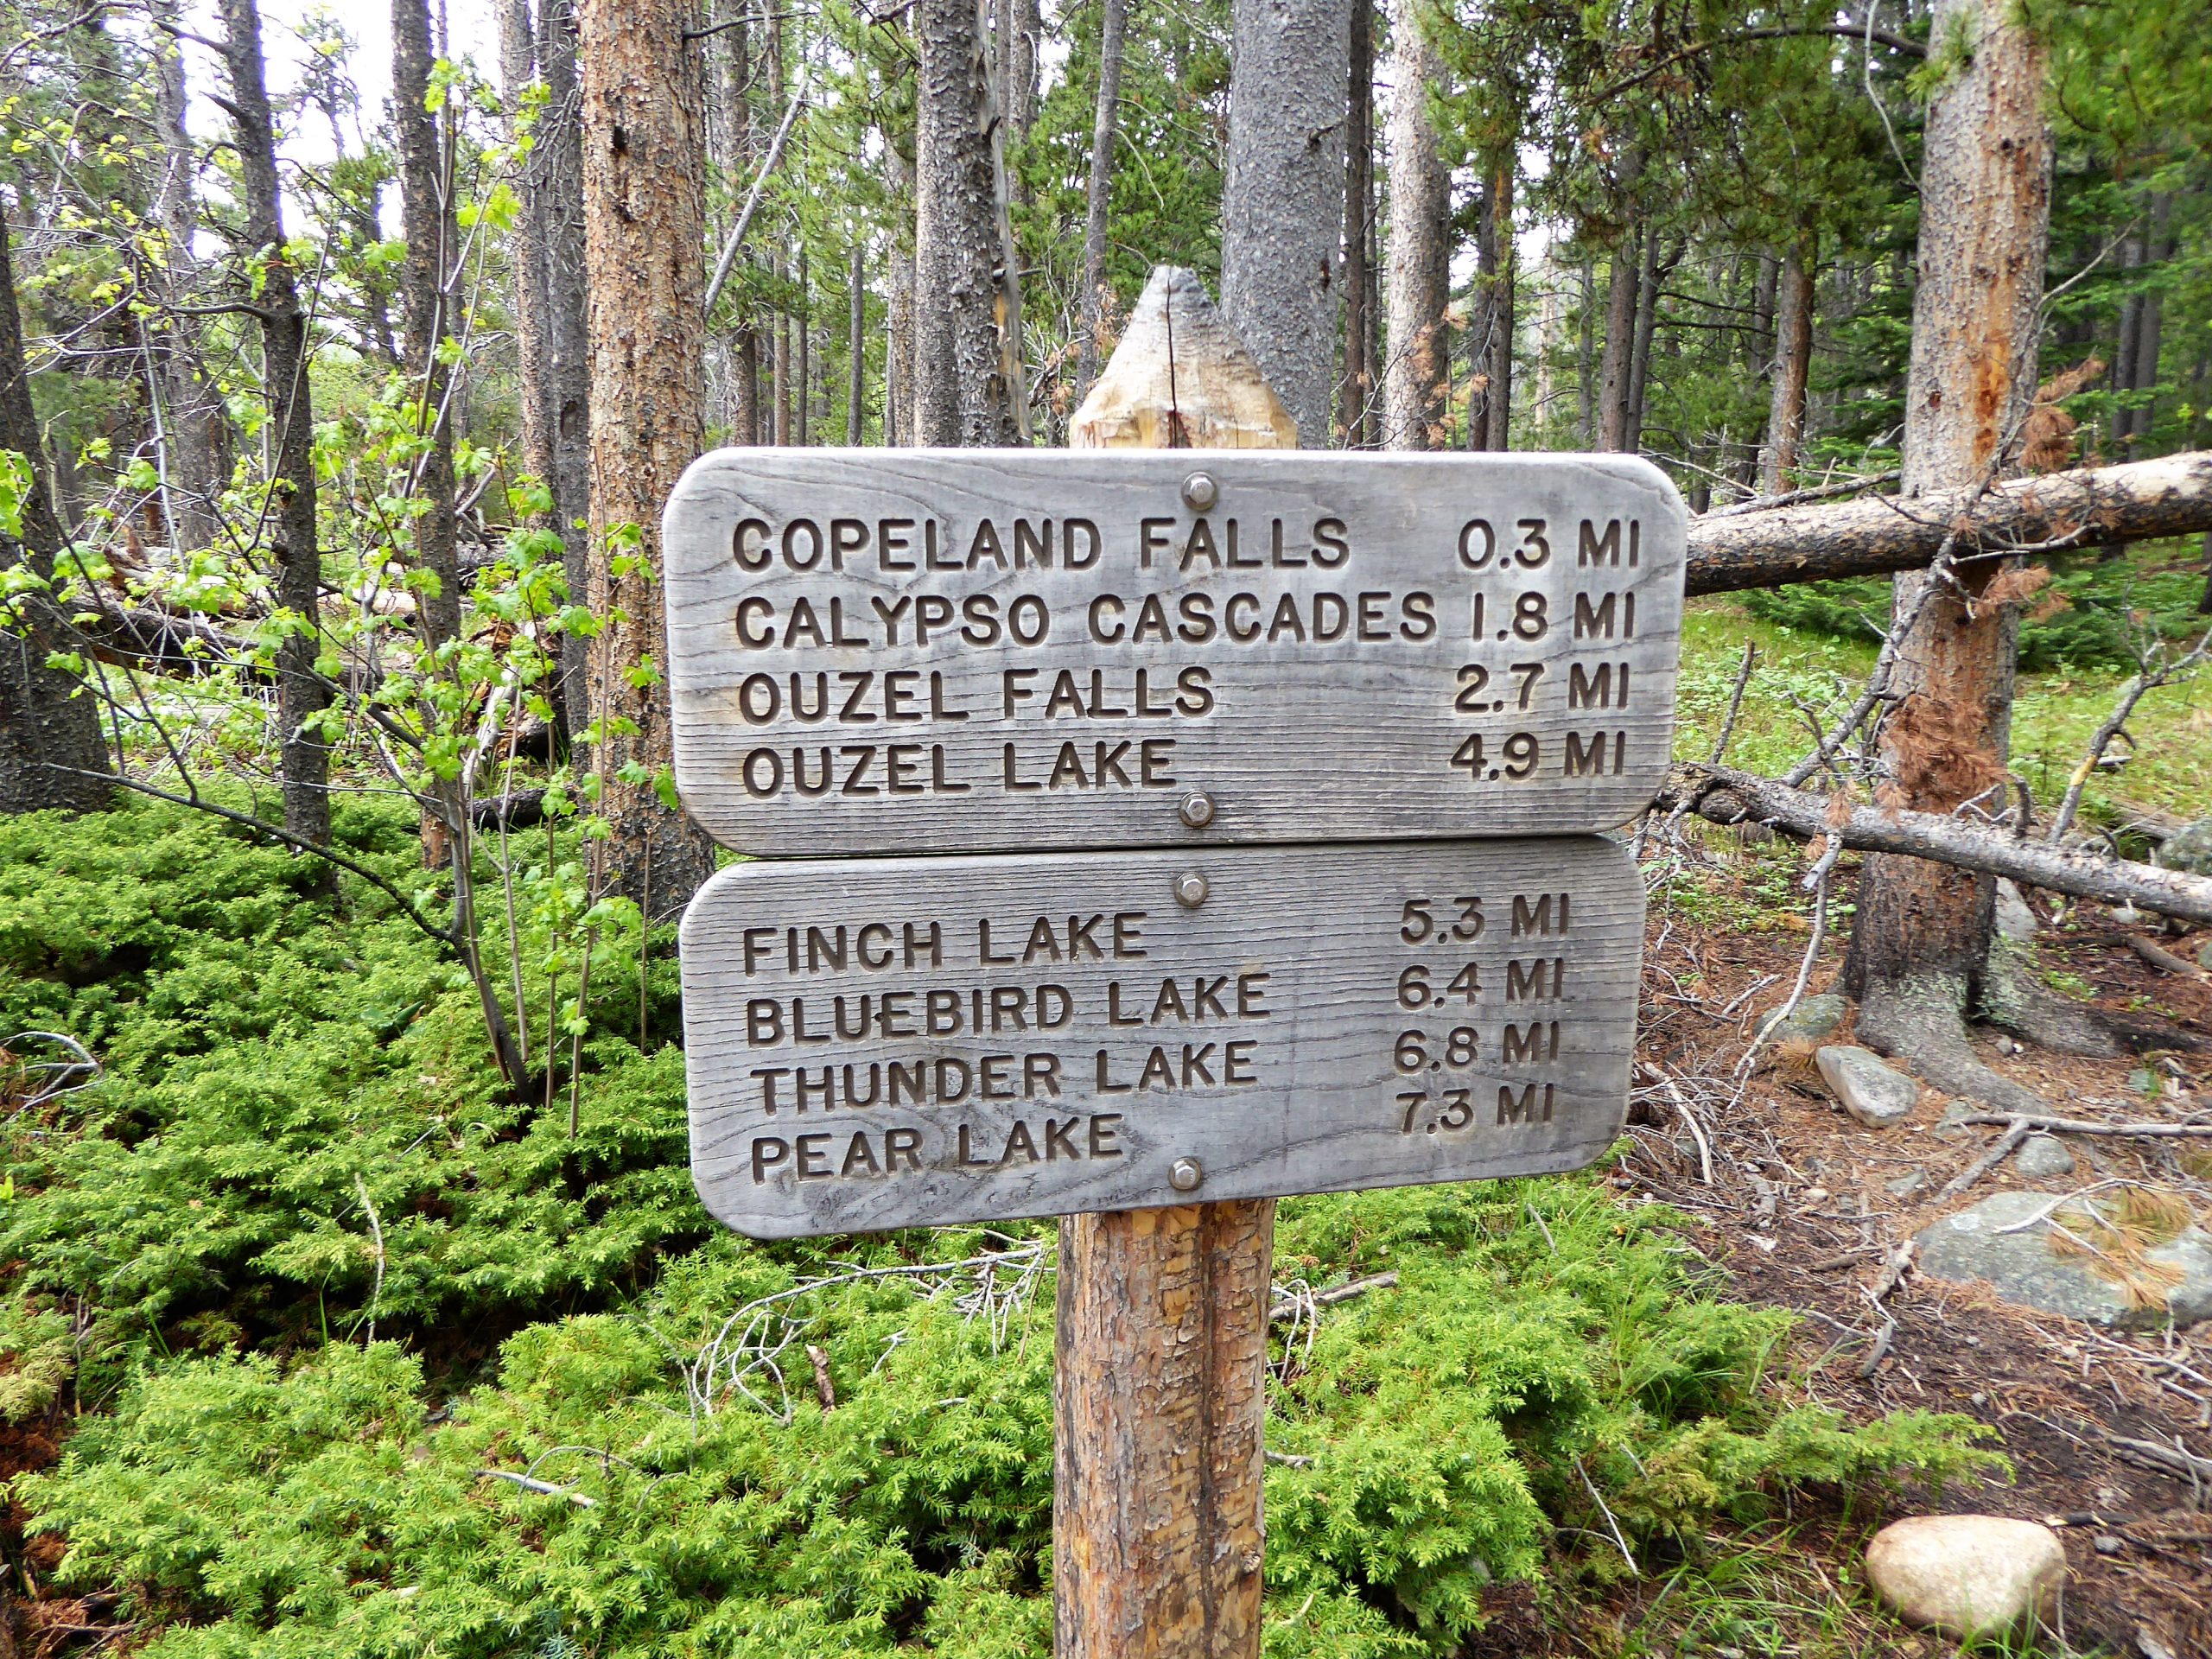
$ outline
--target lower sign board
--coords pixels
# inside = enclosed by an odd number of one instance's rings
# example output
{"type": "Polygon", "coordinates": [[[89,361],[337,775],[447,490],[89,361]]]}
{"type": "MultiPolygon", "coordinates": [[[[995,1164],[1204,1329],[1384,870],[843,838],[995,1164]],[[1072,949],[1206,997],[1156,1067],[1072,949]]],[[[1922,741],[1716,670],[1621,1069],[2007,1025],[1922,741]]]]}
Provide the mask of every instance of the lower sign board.
{"type": "Polygon", "coordinates": [[[745,864],[721,870],[697,893],[683,921],[682,950],[693,1172],[706,1208],[739,1232],[779,1237],[1556,1172],[1588,1164],[1620,1133],[1628,1090],[1644,905],[1639,874],[1624,848],[1599,836],[745,864]]]}

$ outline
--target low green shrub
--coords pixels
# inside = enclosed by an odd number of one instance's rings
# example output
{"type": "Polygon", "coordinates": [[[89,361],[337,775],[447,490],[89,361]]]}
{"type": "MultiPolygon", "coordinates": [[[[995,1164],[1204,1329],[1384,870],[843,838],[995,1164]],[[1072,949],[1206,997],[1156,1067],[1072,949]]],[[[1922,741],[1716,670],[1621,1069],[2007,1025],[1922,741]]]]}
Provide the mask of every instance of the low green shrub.
{"type": "MultiPolygon", "coordinates": [[[[594,1006],[580,1122],[500,1096],[467,988],[432,944],[348,886],[330,899],[292,861],[174,809],[138,805],[103,820],[0,823],[0,1012],[82,1037],[105,1058],[100,1081],[11,1123],[0,1257],[14,1263],[0,1313],[0,1416],[79,1412],[59,1465],[13,1484],[30,1528],[67,1540],[61,1582],[115,1592],[149,1654],[186,1656],[835,1656],[916,1650],[995,1659],[1049,1650],[1052,1433],[1050,1227],[1030,1224],[761,1246],[711,1230],[689,1187],[680,1052],[636,1047],[634,976],[594,1006]],[[836,1405],[817,1400],[809,1346],[820,1350],[836,1405]],[[929,1275],[875,1270],[968,1261],[929,1275]]],[[[1320,1283],[1395,1268],[1398,1284],[1340,1305],[1278,1346],[1268,1425],[1268,1652],[1280,1659],[1450,1654],[1481,1621],[1486,1585],[1613,1572],[1623,1545],[1656,1560],[1695,1554],[1716,1520],[1758,1518],[1804,1484],[1962,1478],[1994,1465],[1963,1421],[1909,1415],[1858,1428],[1789,1401],[1774,1372],[1789,1316],[1727,1302],[1679,1217],[1621,1205],[1600,1176],[1313,1197],[1282,1205],[1276,1273],[1320,1283]]],[[[345,832],[397,878],[416,855],[405,819],[372,811],[345,832]]],[[[652,1018],[672,1029],[658,977],[652,1018]]]]}

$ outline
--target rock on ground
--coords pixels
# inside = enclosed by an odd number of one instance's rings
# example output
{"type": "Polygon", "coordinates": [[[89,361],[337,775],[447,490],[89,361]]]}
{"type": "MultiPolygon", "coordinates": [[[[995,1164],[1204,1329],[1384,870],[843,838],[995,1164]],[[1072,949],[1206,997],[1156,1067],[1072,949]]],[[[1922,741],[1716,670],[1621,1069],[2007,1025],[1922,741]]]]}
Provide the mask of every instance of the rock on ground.
{"type": "Polygon", "coordinates": [[[2008,1191],[1933,1224],[1918,1235],[1916,1263],[1920,1272],[1948,1281],[1986,1281],[2007,1302],[2107,1326],[2186,1325],[2212,1316],[2212,1236],[2194,1227],[2141,1252],[2148,1270],[2137,1281],[2141,1294],[2134,1296],[2091,1258],[2054,1251],[2051,1219],[2093,1243],[2107,1236],[2085,1199],[2055,1205],[2050,1194],[2008,1191]]]}
{"type": "Polygon", "coordinates": [[[2009,880],[2001,878],[1996,883],[1995,927],[2001,937],[2017,943],[2027,943],[2032,941],[2037,930],[2037,917],[2018,887],[2009,880]]]}
{"type": "Polygon", "coordinates": [[[1961,1638],[1998,1630],[2050,1610],[2064,1581],[2067,1559],[2056,1534],[2033,1522],[1986,1516],[1916,1516],[1884,1528],[1870,1543],[1865,1558],[1868,1580],[1878,1594],[1910,1624],[1961,1638]]]}
{"type": "Polygon", "coordinates": [[[1917,1105],[1921,1088],[1916,1079],[1894,1071],[1870,1050],[1854,1046],[1830,1046],[1817,1050],[1815,1061],[1823,1078],[1851,1116],[1870,1127],[1886,1128],[1904,1120],[1917,1105]]]}
{"type": "Polygon", "coordinates": [[[1794,1039],[1818,1043],[1833,1035],[1841,1024],[1848,1007],[1847,999],[1840,993],[1824,993],[1804,996],[1789,1016],[1779,1023],[1770,1035],[1772,1041],[1783,1042],[1794,1039]]]}
{"type": "Polygon", "coordinates": [[[2159,849],[2157,861],[2164,868],[2200,875],[2212,875],[2212,817],[2197,819],[2169,838],[2159,849]]]}
{"type": "Polygon", "coordinates": [[[2044,1133],[2029,1135],[2015,1154],[2013,1162],[2019,1175],[2027,1179],[2051,1179],[2072,1174],[2077,1166],[2074,1154],[2056,1137],[2044,1133]]]}

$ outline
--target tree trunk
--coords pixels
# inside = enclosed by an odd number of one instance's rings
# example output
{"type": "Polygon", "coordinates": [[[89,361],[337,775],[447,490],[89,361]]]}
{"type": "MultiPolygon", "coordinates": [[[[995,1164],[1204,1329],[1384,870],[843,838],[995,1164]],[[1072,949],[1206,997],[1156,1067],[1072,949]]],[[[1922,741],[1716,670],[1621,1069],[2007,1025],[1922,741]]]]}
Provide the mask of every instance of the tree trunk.
{"type": "Polygon", "coordinates": [[[1374,56],[1372,37],[1374,0],[1351,0],[1349,95],[1344,221],[1344,354],[1338,409],[1346,447],[1368,448],[1375,439],[1370,406],[1375,391],[1370,315],[1373,286],[1369,250],[1374,194],[1373,111],[1374,56]]]}
{"type": "MultiPolygon", "coordinates": [[[[753,158],[748,79],[752,67],[748,18],[741,10],[721,33],[711,38],[707,47],[707,69],[712,91],[708,105],[712,132],[711,149],[734,217],[749,186],[753,158]]],[[[727,423],[732,445],[750,446],[759,443],[759,346],[753,316],[748,307],[740,308],[724,336],[716,342],[726,379],[727,423]]],[[[728,229],[718,229],[716,239],[728,229]]]]}
{"type": "Polygon", "coordinates": [[[809,252],[803,239],[798,244],[796,264],[799,309],[791,323],[793,343],[791,378],[794,406],[792,442],[802,447],[810,443],[811,433],[811,321],[812,296],[809,252]]]}
{"type": "MultiPolygon", "coordinates": [[[[1060,1220],[1055,1375],[1054,1649],[1056,1659],[1259,1659],[1262,1633],[1264,1390],[1274,1201],[1247,1200],[1066,1217],[1060,1220]]],[[[1287,447],[1296,435],[1290,417],[1187,270],[1155,270],[1112,360],[1071,426],[1075,447],[1287,447]]]]}
{"type": "Polygon", "coordinates": [[[1001,330],[1020,326],[1008,269],[1002,259],[985,62],[975,0],[918,0],[914,14],[920,60],[916,162],[916,439],[925,445],[982,447],[1012,446],[1022,437],[1001,330]]]}
{"type": "Polygon", "coordinates": [[[318,541],[307,327],[292,267],[285,257],[281,189],[256,0],[222,0],[243,226],[258,279],[264,401],[271,430],[274,598],[276,609],[298,621],[276,650],[278,715],[282,733],[279,765],[285,830],[302,841],[321,846],[329,841],[328,749],[318,729],[330,697],[315,667],[320,652],[321,562],[318,541]]]}
{"type": "MultiPolygon", "coordinates": [[[[1902,493],[1909,498],[1993,478],[2006,463],[2036,385],[2039,310],[2048,232],[2053,141],[2044,112],[2044,52],[2007,0],[1938,0],[1933,39],[1964,30],[1974,54],[1930,99],[1925,137],[1918,268],[1904,444],[1902,493]]],[[[1991,880],[1907,858],[1876,857],[1864,874],[1846,970],[1848,984],[1864,998],[1859,1030],[1872,1045],[1905,1056],[1936,1085],[1987,1098],[1999,1082],[1966,1050],[1960,1019],[1987,956],[1994,887],[1991,880]]],[[[2005,783],[2018,627],[2016,604],[1976,602],[2004,563],[1992,560],[1961,572],[1956,587],[1933,594],[1903,642],[1891,689],[1900,696],[1879,743],[1893,804],[1942,813],[2005,783]]],[[[1898,577],[1895,615],[1909,616],[1925,578],[1898,577]]]]}
{"type": "Polygon", "coordinates": [[[866,302],[865,270],[866,249],[864,235],[855,227],[851,251],[849,303],[847,445],[859,448],[863,439],[863,414],[866,384],[866,302]]]}
{"type": "Polygon", "coordinates": [[[899,230],[915,222],[912,202],[912,169],[889,130],[884,132],[886,158],[893,192],[888,237],[891,275],[887,311],[884,410],[884,442],[888,446],[913,445],[916,403],[913,384],[914,348],[914,261],[912,249],[899,230]]]}
{"type": "MultiPolygon", "coordinates": [[[[1751,296],[1751,314],[1745,365],[1748,377],[1752,380],[1773,374],[1776,344],[1776,308],[1781,263],[1772,253],[1760,253],[1751,296]]],[[[1764,428],[1751,434],[1734,468],[1738,482],[1748,492],[1755,487],[1758,475],[1758,461],[1764,448],[1764,428]]]]}
{"type": "Polygon", "coordinates": [[[1767,441],[1761,461],[1761,493],[1777,497],[1789,487],[1786,480],[1796,466],[1805,424],[1807,385],[1812,350],[1815,271],[1815,251],[1809,235],[1792,243],[1783,262],[1778,288],[1777,344],[1770,394],[1767,441]]]}
{"type": "Polygon", "coordinates": [[[2101,853],[1963,821],[1949,815],[1859,804],[1840,810],[1837,798],[1791,788],[1781,782],[1717,765],[1692,763],[1674,766],[1653,804],[1660,812],[1692,811],[1724,826],[1758,823],[1807,842],[1834,833],[1847,849],[1934,861],[1980,877],[2004,876],[2022,884],[2111,905],[2127,905],[2196,923],[2212,921],[2212,878],[2106,856],[2101,853]]]}
{"type": "Polygon", "coordinates": [[[1586,450],[1598,448],[1599,433],[1599,401],[1601,390],[1595,340],[1597,312],[1594,263],[1586,257],[1580,267],[1580,299],[1577,351],[1578,423],[1580,447],[1586,450]]]}
{"type": "Polygon", "coordinates": [[[1515,162],[1510,154],[1488,169],[1480,204],[1478,235],[1478,273],[1472,312],[1468,448],[1501,451],[1510,449],[1514,338],[1516,323],[1515,246],[1513,227],[1515,162]]]}
{"type": "MultiPolygon", "coordinates": [[[[46,809],[97,810],[111,804],[111,764],[100,727],[99,703],[73,675],[47,666],[49,653],[70,649],[67,617],[45,593],[33,588],[0,601],[0,811],[13,813],[46,809]]],[[[50,582],[63,539],[46,486],[38,475],[39,427],[32,400],[8,233],[0,221],[0,447],[33,460],[21,504],[22,541],[0,536],[0,578],[22,566],[40,582],[50,582]]]]}
{"type": "Polygon", "coordinates": [[[1714,512],[1693,518],[1689,526],[1688,592],[1695,595],[1925,568],[1956,530],[1958,556],[1973,568],[1976,551],[1987,549],[1990,568],[2023,543],[2050,550],[2186,536],[2212,529],[2212,452],[2198,451],[2104,468],[2088,468],[2014,480],[1984,491],[1977,483],[1953,489],[1924,491],[1917,498],[1869,497],[1847,502],[1714,512]]]}
{"type": "Polygon", "coordinates": [[[417,594],[417,613],[424,645],[431,652],[460,637],[461,595],[456,547],[453,435],[447,411],[451,372],[441,359],[440,348],[449,330],[448,270],[456,240],[436,120],[427,106],[433,59],[428,0],[392,0],[393,95],[407,250],[403,272],[406,372],[416,390],[415,433],[428,444],[418,462],[414,493],[424,500],[427,509],[411,521],[416,564],[434,585],[417,594]]]}
{"type": "Polygon", "coordinates": [[[1441,448],[1448,383],[1448,275],[1451,184],[1428,104],[1441,74],[1441,63],[1423,24],[1424,0],[1397,0],[1392,27],[1392,98],[1389,129],[1390,204],[1385,275],[1389,321],[1383,404],[1383,447],[1398,451],[1441,448]]]}
{"type": "MultiPolygon", "coordinates": [[[[165,400],[165,515],[172,543],[182,551],[212,546],[219,530],[216,504],[225,483],[219,423],[225,418],[220,400],[206,382],[199,348],[200,331],[188,317],[169,318],[161,357],[165,400]]],[[[186,124],[188,98],[181,42],[156,30],[153,41],[156,51],[155,110],[162,154],[161,183],[155,200],[163,235],[166,294],[174,303],[185,299],[199,266],[194,246],[199,216],[196,192],[197,152],[186,124]]],[[[156,0],[152,13],[156,21],[175,24],[180,17],[175,0],[156,0]]]]}
{"type": "MultiPolygon", "coordinates": [[[[588,589],[588,533],[578,525],[589,513],[588,363],[585,334],[587,316],[574,22],[564,0],[547,0],[535,17],[530,0],[504,0],[500,55],[511,120],[518,113],[523,92],[532,80],[543,82],[547,93],[533,130],[531,155],[518,182],[524,202],[517,221],[514,264],[524,461],[550,499],[543,523],[563,537],[564,579],[574,602],[582,603],[588,589]]],[[[564,633],[556,705],[563,738],[570,742],[587,722],[589,642],[564,633]]]]}
{"type": "MultiPolygon", "coordinates": [[[[547,481],[564,545],[563,568],[572,600],[583,603],[590,588],[592,500],[590,313],[582,181],[582,141],[575,15],[573,0],[543,0],[537,41],[539,72],[548,87],[547,115],[538,130],[544,166],[539,187],[544,211],[546,299],[545,421],[551,435],[553,470],[547,481]]],[[[563,704],[575,730],[588,707],[589,642],[564,637],[563,643],[563,704]]]]}
{"type": "Polygon", "coordinates": [[[1100,359],[1100,336],[1105,299],[1105,264],[1109,209],[1128,0],[1103,0],[1098,86],[1095,109],[1086,206],[1077,388],[1078,403],[1096,379],[1100,359]]]}
{"type": "Polygon", "coordinates": [[[1659,236],[1656,230],[1646,230],[1643,236],[1637,283],[1632,353],[1623,417],[1623,448],[1629,453],[1639,453],[1648,396],[1650,360],[1657,315],[1657,296],[1663,272],[1658,251],[1659,236]]]}
{"type": "Polygon", "coordinates": [[[1608,285],[1605,334],[1600,376],[1600,448],[1616,453],[1626,448],[1628,416],[1634,358],[1637,296],[1643,234],[1640,226],[1630,226],[1612,250],[1608,285]]]}
{"type": "Polygon", "coordinates": [[[1232,0],[1231,88],[1223,240],[1223,311],[1294,419],[1304,447],[1327,446],[1338,315],[1338,270],[1342,229],[1351,0],[1232,0]]]}
{"type": "Polygon", "coordinates": [[[610,888],[647,906],[649,919],[677,912],[715,867],[713,842],[658,792],[672,763],[669,708],[660,674],[632,676],[645,664],[665,663],[659,539],[661,507],[702,442],[704,202],[699,74],[683,33],[697,21],[688,0],[584,0],[581,9],[585,198],[592,335],[592,610],[602,620],[591,659],[601,811],[609,823],[610,888]],[[634,555],[622,544],[634,533],[634,555]]]}

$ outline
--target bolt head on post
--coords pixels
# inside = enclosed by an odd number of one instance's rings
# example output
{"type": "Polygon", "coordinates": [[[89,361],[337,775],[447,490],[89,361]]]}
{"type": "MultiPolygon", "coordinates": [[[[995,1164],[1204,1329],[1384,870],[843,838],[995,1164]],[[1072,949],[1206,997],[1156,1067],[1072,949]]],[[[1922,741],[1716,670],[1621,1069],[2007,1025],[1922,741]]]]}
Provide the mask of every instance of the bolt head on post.
{"type": "Polygon", "coordinates": [[[1202,1166],[1198,1160],[1188,1157],[1176,1159],[1171,1166],[1169,1176],[1170,1185],[1175,1192],[1185,1193],[1194,1192],[1202,1185],[1204,1175],[1202,1166]]]}
{"type": "Polygon", "coordinates": [[[1210,511],[1218,501],[1218,486],[1217,481],[1209,473],[1198,472],[1192,474],[1184,481],[1181,493],[1184,502],[1192,511],[1201,512],[1210,511]]]}
{"type": "Polygon", "coordinates": [[[1185,873],[1177,878],[1174,887],[1175,899],[1185,908],[1194,909],[1204,904],[1209,892],[1209,882],[1202,873],[1193,871],[1185,873]]]}
{"type": "Polygon", "coordinates": [[[1211,823],[1215,815],[1215,806],[1210,797],[1203,791],[1193,791],[1184,798],[1179,808],[1179,816],[1182,823],[1192,829],[1204,829],[1211,823]]]}

